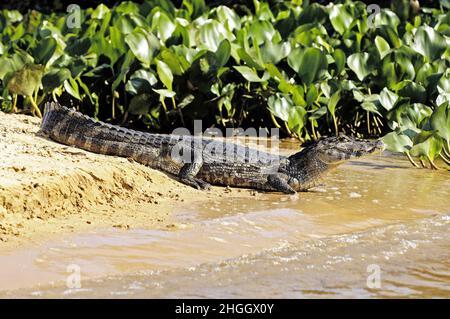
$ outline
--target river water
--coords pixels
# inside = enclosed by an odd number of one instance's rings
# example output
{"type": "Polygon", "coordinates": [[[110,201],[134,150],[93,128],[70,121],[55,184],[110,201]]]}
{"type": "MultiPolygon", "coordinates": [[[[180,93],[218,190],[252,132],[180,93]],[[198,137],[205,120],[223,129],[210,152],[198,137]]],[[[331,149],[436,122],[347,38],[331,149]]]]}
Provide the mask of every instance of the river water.
{"type": "Polygon", "coordinates": [[[387,297],[391,298],[418,297],[450,298],[450,172],[415,169],[403,158],[390,155],[380,155],[346,163],[328,175],[324,184],[313,191],[292,196],[276,194],[259,194],[253,198],[231,198],[210,202],[200,202],[176,209],[180,223],[170,230],[104,230],[67,236],[34,249],[26,249],[0,255],[0,297],[46,297],[185,298],[284,298],[325,297],[344,298],[387,297]]]}

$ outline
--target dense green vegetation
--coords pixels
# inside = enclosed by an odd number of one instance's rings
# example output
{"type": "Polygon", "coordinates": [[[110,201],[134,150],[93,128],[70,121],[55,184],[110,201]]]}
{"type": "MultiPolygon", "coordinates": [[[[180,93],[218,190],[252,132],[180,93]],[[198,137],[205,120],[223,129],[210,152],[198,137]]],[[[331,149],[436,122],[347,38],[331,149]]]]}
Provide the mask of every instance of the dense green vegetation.
{"type": "Polygon", "coordinates": [[[123,2],[111,8],[103,4],[76,12],[43,14],[33,10],[24,15],[15,10],[2,10],[0,16],[0,108],[7,112],[30,108],[33,114],[40,115],[43,103],[53,99],[103,120],[135,127],[167,132],[178,126],[192,127],[193,119],[203,119],[203,125],[221,127],[278,126],[284,134],[306,140],[340,132],[368,137],[383,136],[390,149],[406,153],[415,166],[411,155],[420,157],[421,162],[428,161],[434,169],[437,156],[450,165],[450,24],[449,1],[443,1],[435,8],[424,8],[417,14],[400,7],[394,12],[384,7],[377,15],[360,1],[336,1],[325,6],[307,1],[273,2],[253,1],[251,6],[240,5],[232,8],[225,6],[208,7],[203,0],[185,0],[178,6],[163,0],[148,0],[141,3],[123,2]]]}

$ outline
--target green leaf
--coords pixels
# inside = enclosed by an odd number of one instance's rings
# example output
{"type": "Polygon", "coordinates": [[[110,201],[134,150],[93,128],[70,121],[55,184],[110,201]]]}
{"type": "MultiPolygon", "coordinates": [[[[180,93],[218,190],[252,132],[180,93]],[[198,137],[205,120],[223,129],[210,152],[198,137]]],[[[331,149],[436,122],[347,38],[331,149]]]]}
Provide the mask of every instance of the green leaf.
{"type": "Polygon", "coordinates": [[[323,106],[315,110],[309,111],[307,112],[311,112],[311,116],[310,114],[309,119],[310,121],[319,119],[320,118],[327,113],[327,107],[325,106],[323,106]]]}
{"type": "Polygon", "coordinates": [[[434,73],[434,69],[432,64],[430,63],[424,63],[421,67],[417,72],[415,80],[415,82],[426,85],[428,83],[428,79],[427,78],[434,73]]]}
{"type": "Polygon", "coordinates": [[[158,74],[158,76],[161,81],[168,90],[172,91],[173,74],[168,65],[162,61],[158,60],[156,62],[156,70],[158,74]]]}
{"type": "Polygon", "coordinates": [[[304,53],[304,50],[300,48],[296,48],[294,49],[293,49],[287,58],[288,65],[295,71],[298,73],[299,69],[300,71],[301,63],[301,59],[304,53]]]}
{"type": "Polygon", "coordinates": [[[106,5],[102,4],[99,4],[96,9],[92,12],[91,17],[95,19],[103,19],[105,15],[109,12],[110,12],[110,10],[106,5]]]}
{"type": "Polygon", "coordinates": [[[131,33],[127,34],[125,41],[131,50],[138,60],[148,67],[149,67],[152,60],[155,52],[159,49],[159,45],[158,41],[153,34],[149,33],[144,29],[139,27],[131,33]]]}
{"type": "Polygon", "coordinates": [[[360,81],[362,81],[370,74],[371,74],[374,69],[374,66],[370,62],[369,57],[370,59],[370,55],[368,53],[364,52],[365,53],[356,53],[349,56],[347,60],[347,63],[350,68],[357,76],[360,81]]]}
{"type": "Polygon", "coordinates": [[[231,46],[229,40],[225,40],[220,43],[220,44],[215,54],[217,61],[218,66],[219,68],[225,66],[229,59],[231,54],[231,46]]]}
{"type": "Polygon", "coordinates": [[[396,70],[395,63],[389,62],[386,61],[386,58],[383,62],[381,74],[382,78],[385,82],[384,84],[388,86],[388,87],[392,89],[398,82],[398,80],[396,70]]]}
{"type": "Polygon", "coordinates": [[[252,37],[255,41],[257,45],[260,45],[266,42],[272,42],[277,32],[272,24],[268,21],[264,20],[265,21],[255,21],[255,22],[251,24],[249,32],[250,37],[252,37]]]}
{"type": "Polygon", "coordinates": [[[289,109],[288,114],[288,119],[287,124],[290,130],[298,135],[300,135],[303,127],[305,126],[305,117],[307,113],[307,112],[303,107],[299,106],[293,106],[289,109]]]}
{"type": "Polygon", "coordinates": [[[389,111],[390,110],[394,107],[395,104],[398,99],[398,95],[390,91],[389,89],[385,87],[380,93],[379,97],[380,97],[379,101],[384,108],[389,111]]]}
{"type": "Polygon", "coordinates": [[[129,1],[123,1],[125,2],[121,2],[114,8],[117,13],[124,14],[130,14],[128,13],[138,14],[139,12],[139,7],[136,3],[129,1]]]}
{"type": "Polygon", "coordinates": [[[362,103],[364,101],[365,97],[363,93],[361,91],[357,90],[353,90],[352,92],[355,100],[362,103]]]}
{"type": "Polygon", "coordinates": [[[328,108],[329,112],[333,115],[335,114],[335,110],[338,103],[341,97],[340,93],[341,93],[340,91],[336,91],[331,97],[329,100],[328,104],[328,108]]]}
{"type": "Polygon", "coordinates": [[[49,92],[61,86],[64,82],[65,81],[71,77],[71,71],[66,68],[62,68],[58,69],[55,69],[51,70],[43,76],[42,81],[43,88],[45,92],[49,92]]]}
{"type": "Polygon", "coordinates": [[[421,157],[430,158],[432,161],[441,152],[443,145],[443,140],[438,135],[431,131],[421,131],[414,139],[414,145],[411,150],[411,155],[421,157]]]}
{"type": "Polygon", "coordinates": [[[23,20],[23,15],[17,10],[5,10],[4,9],[3,14],[6,20],[10,23],[14,23],[19,22],[23,20]]]}
{"type": "Polygon", "coordinates": [[[381,116],[381,114],[378,109],[377,103],[374,101],[366,101],[362,103],[361,106],[364,110],[369,112],[371,113],[375,113],[381,116]]]}
{"type": "Polygon", "coordinates": [[[275,95],[273,95],[268,98],[268,107],[269,111],[277,117],[284,121],[288,121],[290,112],[290,108],[292,107],[292,100],[288,97],[284,95],[278,93],[275,95]]]}
{"type": "Polygon", "coordinates": [[[432,112],[433,112],[431,108],[423,104],[419,103],[410,104],[408,98],[400,98],[396,103],[394,108],[393,108],[386,114],[386,118],[389,120],[388,123],[393,130],[399,127],[403,130],[408,129],[408,128],[417,131],[419,127],[421,127],[424,121],[431,116],[432,112]]]}
{"type": "Polygon", "coordinates": [[[333,53],[333,57],[335,61],[336,66],[338,75],[342,73],[342,72],[345,68],[346,55],[345,55],[344,51],[340,49],[336,49],[333,53]]]}
{"type": "Polygon", "coordinates": [[[413,145],[413,143],[410,138],[406,135],[399,135],[399,134],[395,132],[391,132],[383,137],[382,140],[386,145],[388,150],[394,152],[402,152],[402,153],[410,150],[413,145]]]}
{"type": "Polygon", "coordinates": [[[130,78],[127,82],[126,87],[126,91],[134,95],[137,95],[145,93],[150,93],[152,90],[152,86],[156,84],[158,81],[155,75],[148,70],[140,69],[133,73],[130,78]]]}
{"type": "MultiPolygon", "coordinates": [[[[374,24],[375,26],[384,28],[384,26],[388,26],[393,30],[397,30],[397,28],[401,21],[395,13],[388,9],[383,8],[378,14],[375,14],[374,20],[374,24]]],[[[394,1],[392,2],[397,2],[398,0],[394,1]]]]}
{"type": "Polygon", "coordinates": [[[151,95],[149,94],[142,94],[134,96],[131,100],[128,108],[128,110],[130,114],[139,115],[143,115],[148,113],[151,105],[151,95]]]}
{"type": "Polygon", "coordinates": [[[440,58],[445,51],[447,47],[447,43],[445,38],[432,28],[426,25],[425,25],[418,28],[415,34],[413,48],[418,52],[424,56],[427,57],[430,62],[434,61],[440,58]]]}
{"type": "Polygon", "coordinates": [[[177,104],[177,108],[180,109],[182,109],[193,102],[195,98],[195,96],[191,94],[189,94],[185,96],[180,103],[177,104]]]}
{"type": "Polygon", "coordinates": [[[401,89],[398,92],[400,96],[405,97],[409,97],[412,103],[425,103],[427,98],[427,93],[425,88],[419,84],[418,84],[414,82],[408,81],[406,85],[401,89]]]}
{"type": "Polygon", "coordinates": [[[307,106],[311,106],[317,99],[319,94],[318,93],[317,89],[314,84],[311,84],[307,92],[306,96],[306,100],[307,106]]]}
{"type": "Polygon", "coordinates": [[[198,46],[206,47],[209,51],[216,52],[220,44],[223,40],[227,39],[231,41],[235,39],[234,35],[226,29],[224,25],[215,20],[211,20],[201,26],[199,31],[200,37],[200,43],[198,43],[198,46]]]}
{"type": "Polygon", "coordinates": [[[283,59],[288,56],[291,50],[291,46],[289,42],[274,43],[270,41],[260,48],[261,56],[265,63],[271,63],[276,64],[283,59]]]}
{"type": "Polygon", "coordinates": [[[54,53],[56,49],[57,45],[57,43],[55,39],[51,37],[47,38],[46,38],[39,41],[36,47],[33,51],[33,55],[35,59],[36,63],[42,64],[45,65],[50,60],[54,53]]]}
{"type": "Polygon", "coordinates": [[[125,55],[125,57],[120,67],[120,71],[118,75],[116,75],[113,83],[111,86],[111,92],[114,93],[114,92],[120,84],[125,82],[126,77],[130,69],[130,65],[134,60],[134,56],[132,52],[128,51],[125,55]]]}
{"type": "Polygon", "coordinates": [[[259,58],[254,55],[247,53],[244,48],[239,48],[238,50],[237,48],[237,53],[240,59],[244,61],[246,65],[259,71],[264,70],[263,62],[259,58]]]}
{"type": "Polygon", "coordinates": [[[349,12],[347,10],[347,6],[341,5],[343,4],[339,4],[337,5],[333,5],[330,11],[329,16],[332,25],[337,32],[342,35],[343,34],[348,30],[354,19],[353,15],[349,12]]]}
{"type": "Polygon", "coordinates": [[[157,60],[156,64],[157,68],[157,73],[160,80],[166,87],[168,90],[172,91],[173,74],[172,73],[168,65],[162,61],[158,60],[157,60]]]}
{"type": "Polygon", "coordinates": [[[328,67],[328,63],[326,55],[323,52],[316,48],[307,48],[301,55],[299,63],[293,62],[294,69],[305,84],[309,86],[312,83],[323,78],[327,71],[328,67]]]}
{"type": "Polygon", "coordinates": [[[216,10],[218,20],[223,23],[224,23],[226,28],[230,31],[232,31],[235,29],[239,29],[241,24],[239,16],[231,9],[225,6],[218,6],[216,10]]]}
{"type": "Polygon", "coordinates": [[[444,103],[436,108],[431,117],[430,122],[432,129],[436,131],[436,133],[446,141],[450,141],[450,108],[448,103],[444,103]]]}
{"type": "Polygon", "coordinates": [[[303,7],[303,9],[297,19],[299,25],[300,24],[301,25],[317,23],[321,23],[326,22],[324,21],[328,19],[328,15],[326,11],[324,6],[323,6],[318,3],[311,3],[308,5],[303,7]]]}
{"type": "Polygon", "coordinates": [[[183,74],[190,67],[190,63],[186,60],[184,56],[178,55],[168,49],[166,49],[161,52],[161,57],[163,62],[167,64],[174,75],[178,75],[179,76],[183,74]]]}
{"type": "Polygon", "coordinates": [[[379,36],[376,36],[375,39],[375,44],[377,48],[381,58],[382,60],[390,51],[390,47],[388,42],[383,38],[379,36]]]}
{"type": "Polygon", "coordinates": [[[258,75],[255,70],[250,68],[246,66],[234,66],[234,67],[247,81],[252,82],[263,82],[268,80],[270,76],[268,72],[265,72],[261,78],[258,75]]]}
{"type": "Polygon", "coordinates": [[[160,11],[158,11],[153,15],[152,22],[152,30],[156,30],[158,38],[162,39],[163,42],[166,42],[171,36],[175,30],[176,28],[176,24],[171,21],[173,20],[169,18],[164,12],[160,11]]]}
{"type": "Polygon", "coordinates": [[[67,92],[75,98],[81,101],[82,99],[79,93],[79,87],[77,82],[71,77],[68,80],[64,81],[64,87],[67,92]]]}
{"type": "Polygon", "coordinates": [[[71,56],[81,56],[87,53],[90,48],[92,44],[92,43],[91,39],[87,38],[80,39],[76,38],[71,38],[64,50],[67,53],[71,56]]]}
{"type": "Polygon", "coordinates": [[[160,98],[171,98],[175,96],[176,94],[175,92],[170,90],[164,89],[154,89],[152,90],[160,95],[160,98]]]}

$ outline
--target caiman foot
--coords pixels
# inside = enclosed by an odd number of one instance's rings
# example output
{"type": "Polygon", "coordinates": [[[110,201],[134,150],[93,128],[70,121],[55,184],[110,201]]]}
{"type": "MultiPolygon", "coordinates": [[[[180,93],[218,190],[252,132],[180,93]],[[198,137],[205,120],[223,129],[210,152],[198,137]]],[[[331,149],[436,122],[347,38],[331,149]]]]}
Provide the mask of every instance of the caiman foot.
{"type": "Polygon", "coordinates": [[[279,173],[275,174],[272,174],[267,177],[267,181],[269,185],[277,191],[284,192],[282,193],[289,194],[296,194],[296,191],[288,184],[287,179],[288,178],[285,174],[279,173]]]}
{"type": "Polygon", "coordinates": [[[206,190],[210,189],[211,185],[208,183],[200,179],[195,177],[201,168],[202,164],[201,160],[200,159],[196,159],[193,163],[186,163],[181,169],[178,175],[180,182],[201,190],[206,190]]]}
{"type": "Polygon", "coordinates": [[[212,186],[208,183],[200,179],[191,177],[187,177],[183,178],[180,178],[180,182],[200,190],[209,190],[211,187],[212,186]]]}

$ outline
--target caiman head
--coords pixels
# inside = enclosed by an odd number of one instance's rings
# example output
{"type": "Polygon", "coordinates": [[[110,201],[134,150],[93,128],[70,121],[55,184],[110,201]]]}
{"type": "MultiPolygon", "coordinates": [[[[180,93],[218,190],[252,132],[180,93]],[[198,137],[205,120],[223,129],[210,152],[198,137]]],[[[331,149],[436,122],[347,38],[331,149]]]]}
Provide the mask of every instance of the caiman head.
{"type": "Polygon", "coordinates": [[[385,147],[384,143],[379,140],[368,140],[350,137],[342,135],[338,137],[328,137],[309,143],[299,152],[293,155],[288,158],[287,173],[289,177],[288,184],[297,191],[303,191],[315,186],[320,182],[320,177],[324,175],[327,171],[336,167],[340,164],[346,161],[368,155],[377,152],[382,152],[385,147]]]}

